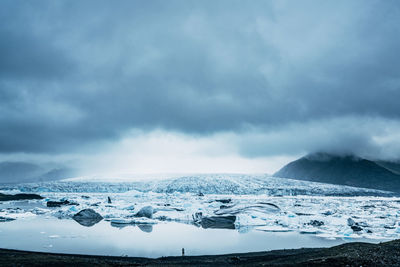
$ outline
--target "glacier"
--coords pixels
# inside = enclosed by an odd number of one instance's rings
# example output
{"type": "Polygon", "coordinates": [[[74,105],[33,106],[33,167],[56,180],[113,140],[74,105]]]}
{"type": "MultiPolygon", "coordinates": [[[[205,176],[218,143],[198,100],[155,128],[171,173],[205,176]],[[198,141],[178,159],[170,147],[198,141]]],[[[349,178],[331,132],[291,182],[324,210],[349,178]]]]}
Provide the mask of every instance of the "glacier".
{"type": "Polygon", "coordinates": [[[32,192],[39,193],[46,198],[44,200],[12,201],[0,204],[0,217],[19,220],[28,219],[33,216],[52,217],[70,220],[72,216],[81,210],[90,208],[98,213],[113,226],[120,227],[131,224],[150,225],[172,222],[195,224],[194,215],[201,213],[203,217],[222,216],[236,216],[235,229],[242,233],[249,231],[280,232],[296,232],[300,234],[310,234],[329,239],[342,238],[350,238],[387,240],[400,238],[400,198],[393,192],[286,179],[270,177],[266,175],[205,174],[170,178],[163,180],[153,180],[130,182],[92,182],[88,179],[78,178],[55,182],[8,185],[0,185],[0,191],[5,193],[32,192]],[[152,218],[136,217],[136,213],[145,206],[152,206],[154,214],[152,218]],[[66,200],[80,205],[66,205],[54,208],[47,207],[46,202],[66,200]]]}
{"type": "Polygon", "coordinates": [[[264,194],[278,196],[295,195],[348,196],[395,196],[393,192],[371,189],[337,185],[273,177],[266,175],[223,174],[203,174],[199,175],[185,176],[159,180],[149,178],[144,181],[134,181],[114,182],[115,177],[107,177],[97,180],[90,177],[79,177],[53,182],[31,183],[12,185],[0,185],[0,190],[20,192],[69,192],[120,193],[135,190],[142,192],[169,193],[177,192],[186,193],[221,194],[250,195],[255,195],[264,194]]]}

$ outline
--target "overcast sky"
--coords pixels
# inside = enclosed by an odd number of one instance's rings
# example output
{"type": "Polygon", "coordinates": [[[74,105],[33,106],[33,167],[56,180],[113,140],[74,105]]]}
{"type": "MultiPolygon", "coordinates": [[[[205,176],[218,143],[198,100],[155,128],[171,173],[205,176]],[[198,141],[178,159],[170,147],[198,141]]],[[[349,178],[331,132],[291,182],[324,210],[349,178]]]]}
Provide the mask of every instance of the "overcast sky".
{"type": "Polygon", "coordinates": [[[188,0],[132,1],[31,1],[3,0],[0,4],[0,161],[57,162],[94,172],[274,172],[283,164],[299,156],[316,151],[357,154],[368,157],[398,159],[400,153],[400,1],[347,0],[317,1],[192,1],[188,0]]]}

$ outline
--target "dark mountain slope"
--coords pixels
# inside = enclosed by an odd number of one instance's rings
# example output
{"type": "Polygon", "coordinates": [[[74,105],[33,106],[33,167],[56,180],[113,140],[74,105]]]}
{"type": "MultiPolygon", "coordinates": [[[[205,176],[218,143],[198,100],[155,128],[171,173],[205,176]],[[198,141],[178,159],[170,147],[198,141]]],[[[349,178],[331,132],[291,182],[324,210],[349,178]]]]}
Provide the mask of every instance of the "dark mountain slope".
{"type": "Polygon", "coordinates": [[[76,170],[70,168],[54,166],[42,166],[30,163],[24,162],[0,162],[0,183],[14,183],[37,182],[57,180],[74,176],[76,174],[76,170]]]}
{"type": "Polygon", "coordinates": [[[21,162],[0,162],[0,183],[26,182],[33,178],[42,174],[44,170],[39,166],[31,163],[21,162]]]}
{"type": "Polygon", "coordinates": [[[386,161],[375,161],[377,164],[397,174],[400,174],[400,162],[386,161]]]}
{"type": "Polygon", "coordinates": [[[288,164],[276,173],[273,175],[276,177],[288,178],[327,183],[353,186],[400,192],[400,175],[397,174],[383,167],[372,161],[352,156],[337,156],[324,153],[316,153],[301,158],[288,164]]]}

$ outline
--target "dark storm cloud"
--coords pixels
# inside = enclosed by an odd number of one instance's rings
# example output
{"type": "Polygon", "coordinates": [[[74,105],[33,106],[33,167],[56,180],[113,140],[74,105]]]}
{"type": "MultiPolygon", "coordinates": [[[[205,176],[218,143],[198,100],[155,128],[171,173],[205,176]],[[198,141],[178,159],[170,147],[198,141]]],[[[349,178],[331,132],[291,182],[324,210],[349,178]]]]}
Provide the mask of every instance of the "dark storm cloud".
{"type": "MultiPolygon", "coordinates": [[[[373,117],[398,121],[400,117],[400,62],[397,55],[400,44],[400,5],[398,1],[303,1],[299,2],[233,1],[38,1],[34,3],[26,1],[2,1],[0,11],[0,152],[49,152],[79,149],[84,144],[102,140],[114,140],[131,128],[150,130],[158,128],[200,135],[221,132],[245,132],[250,128],[257,128],[268,136],[293,124],[322,123],[333,119],[353,117],[345,123],[357,123],[358,118],[373,117]]],[[[371,136],[346,126],[346,132],[331,128],[332,138],[338,140],[343,136],[356,136],[362,147],[369,147],[371,136]]],[[[310,138],[294,146],[296,151],[315,150],[310,138]]],[[[252,156],[268,152],[254,150],[250,148],[242,153],[252,156]]],[[[268,151],[287,152],[270,144],[268,151]]]]}

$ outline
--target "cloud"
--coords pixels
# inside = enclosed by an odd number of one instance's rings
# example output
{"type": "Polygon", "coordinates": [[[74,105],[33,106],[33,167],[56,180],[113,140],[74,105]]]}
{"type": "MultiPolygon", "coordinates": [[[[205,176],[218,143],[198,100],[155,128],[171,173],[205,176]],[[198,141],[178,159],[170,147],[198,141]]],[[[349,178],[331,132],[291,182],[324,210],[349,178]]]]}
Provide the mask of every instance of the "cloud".
{"type": "Polygon", "coordinates": [[[221,133],[209,136],[196,137],[174,132],[167,132],[160,130],[150,132],[134,131],[129,133],[117,142],[113,142],[103,146],[98,151],[94,151],[89,155],[83,155],[79,156],[79,165],[82,174],[94,174],[109,175],[159,173],[263,173],[267,172],[271,173],[279,168],[283,162],[288,161],[288,157],[278,157],[274,158],[260,157],[256,159],[250,159],[241,155],[230,142],[236,137],[231,134],[221,133]]]}
{"type": "Polygon", "coordinates": [[[379,118],[347,117],[312,121],[305,123],[295,123],[289,124],[271,131],[266,132],[261,129],[254,129],[250,132],[235,136],[234,141],[240,154],[246,157],[257,157],[283,155],[300,155],[308,153],[325,152],[336,154],[353,154],[372,159],[396,159],[400,158],[398,133],[400,129],[400,122],[396,120],[390,120],[379,118]]]}
{"type": "Polygon", "coordinates": [[[43,1],[33,4],[23,1],[2,1],[0,11],[0,136],[0,152],[4,155],[20,153],[37,154],[70,154],[90,153],[106,143],[116,144],[134,129],[148,134],[158,129],[195,138],[210,138],[217,135],[229,135],[232,141],[223,153],[251,158],[278,155],[294,155],[321,150],[346,150],[367,155],[374,154],[398,158],[399,141],[391,137],[400,118],[398,103],[400,96],[400,63],[397,56],[400,45],[400,4],[396,1],[324,1],[278,2],[229,0],[231,1],[120,1],[113,3],[106,1],[88,1],[72,3],[68,1],[43,1]],[[377,132],[376,125],[387,131],[384,135],[377,132]]]}

